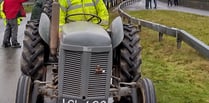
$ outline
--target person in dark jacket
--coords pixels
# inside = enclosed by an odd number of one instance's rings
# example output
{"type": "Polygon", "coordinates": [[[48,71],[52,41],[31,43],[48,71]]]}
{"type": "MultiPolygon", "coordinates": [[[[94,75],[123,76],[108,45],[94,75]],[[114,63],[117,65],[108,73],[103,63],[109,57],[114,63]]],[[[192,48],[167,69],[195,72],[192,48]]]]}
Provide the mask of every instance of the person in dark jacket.
{"type": "Polygon", "coordinates": [[[20,43],[18,43],[17,39],[18,27],[17,18],[20,17],[25,17],[26,15],[26,14],[22,5],[22,3],[28,1],[26,0],[4,0],[3,9],[3,11],[6,17],[6,23],[7,21],[5,32],[4,31],[3,47],[5,47],[6,48],[11,46],[15,48],[19,48],[21,47],[20,43]],[[10,41],[10,33],[11,35],[11,44],[10,41]]]}
{"type": "Polygon", "coordinates": [[[31,13],[31,17],[30,20],[39,20],[41,15],[44,3],[46,0],[35,0],[35,2],[31,13]]]}

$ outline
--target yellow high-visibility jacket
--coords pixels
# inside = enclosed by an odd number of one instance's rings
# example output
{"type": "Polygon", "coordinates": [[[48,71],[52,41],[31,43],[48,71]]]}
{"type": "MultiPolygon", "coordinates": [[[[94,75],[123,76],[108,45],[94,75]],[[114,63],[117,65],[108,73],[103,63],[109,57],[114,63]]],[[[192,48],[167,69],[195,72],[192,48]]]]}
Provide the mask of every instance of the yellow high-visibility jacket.
{"type": "MultiPolygon", "coordinates": [[[[6,17],[3,11],[3,5],[4,1],[2,1],[0,5],[0,16],[3,20],[4,21],[4,25],[6,25],[6,17]]],[[[20,16],[17,20],[19,26],[22,20],[22,18],[20,16]]]]}
{"type": "MultiPolygon", "coordinates": [[[[109,14],[107,9],[103,1],[104,0],[59,0],[60,8],[60,12],[59,25],[61,26],[67,23],[67,16],[69,20],[80,21],[85,21],[92,17],[88,15],[81,15],[71,16],[69,17],[68,16],[74,14],[82,13],[89,14],[93,14],[99,16],[102,20],[103,21],[99,24],[101,25],[106,29],[108,28],[109,20],[109,14]]],[[[98,22],[98,19],[94,18],[91,22],[96,23],[98,22]]]]}

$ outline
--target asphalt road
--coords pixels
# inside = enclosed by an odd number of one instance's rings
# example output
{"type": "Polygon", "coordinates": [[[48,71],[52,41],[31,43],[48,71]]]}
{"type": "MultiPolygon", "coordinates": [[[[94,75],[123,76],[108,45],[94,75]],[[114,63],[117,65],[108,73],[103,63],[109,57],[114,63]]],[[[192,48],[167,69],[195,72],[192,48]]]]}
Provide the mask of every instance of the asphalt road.
{"type": "MultiPolygon", "coordinates": [[[[20,60],[22,49],[23,48],[3,48],[2,45],[3,38],[4,34],[5,26],[4,27],[3,22],[0,18],[0,103],[15,103],[15,99],[16,91],[17,82],[21,72],[20,71],[20,60]]],[[[24,36],[23,34],[25,29],[25,25],[27,21],[30,16],[30,14],[28,14],[26,18],[25,17],[20,25],[19,24],[18,31],[18,40],[21,44],[22,46],[22,43],[24,36]]]]}
{"type": "MultiPolygon", "coordinates": [[[[197,9],[190,8],[181,6],[175,6],[169,7],[168,8],[167,3],[161,2],[157,0],[157,10],[170,10],[183,12],[195,14],[199,15],[208,16],[209,16],[209,11],[197,9]]],[[[126,7],[127,10],[144,10],[145,8],[145,0],[141,0],[141,2],[137,2],[131,5],[126,7]]],[[[151,5],[154,7],[154,4],[151,5]]],[[[156,9],[152,9],[150,10],[154,10],[156,9]]]]}

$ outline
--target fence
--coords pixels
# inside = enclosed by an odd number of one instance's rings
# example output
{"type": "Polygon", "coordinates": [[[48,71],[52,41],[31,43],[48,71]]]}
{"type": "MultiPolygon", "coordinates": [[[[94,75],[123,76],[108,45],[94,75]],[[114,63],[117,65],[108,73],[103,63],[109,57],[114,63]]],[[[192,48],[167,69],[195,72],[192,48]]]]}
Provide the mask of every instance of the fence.
{"type": "Polygon", "coordinates": [[[181,30],[177,28],[168,27],[164,25],[159,24],[144,20],[133,17],[132,17],[122,10],[127,6],[133,4],[133,3],[141,1],[142,0],[128,0],[130,1],[125,1],[120,4],[118,10],[118,11],[120,15],[123,19],[128,21],[130,23],[137,24],[140,28],[141,26],[149,28],[158,32],[159,32],[159,40],[161,41],[164,33],[168,35],[176,38],[177,44],[177,48],[180,48],[181,46],[181,42],[183,41],[193,48],[201,54],[209,59],[209,46],[204,43],[196,38],[190,34],[183,30],[181,30]]]}

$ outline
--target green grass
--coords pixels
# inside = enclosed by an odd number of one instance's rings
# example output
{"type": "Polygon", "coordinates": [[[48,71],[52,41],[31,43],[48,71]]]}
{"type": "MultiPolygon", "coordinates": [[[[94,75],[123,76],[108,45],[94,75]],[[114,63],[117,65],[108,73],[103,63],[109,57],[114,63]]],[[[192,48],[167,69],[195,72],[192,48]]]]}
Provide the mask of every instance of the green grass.
{"type": "MultiPolygon", "coordinates": [[[[182,42],[182,48],[177,50],[176,43],[176,39],[170,36],[164,35],[162,42],[158,42],[158,32],[156,32],[147,28],[142,28],[142,32],[140,33],[142,49],[142,65],[141,69],[142,71],[142,75],[151,79],[154,83],[156,91],[157,99],[158,103],[209,103],[209,60],[200,55],[198,52],[186,44],[182,42]]],[[[158,11],[146,10],[144,11],[129,11],[128,13],[133,16],[139,18],[151,21],[173,27],[179,28],[184,30],[194,35],[194,36],[208,44],[209,44],[209,31],[208,27],[209,23],[209,17],[207,17],[178,12],[172,11],[158,11]]],[[[117,15],[114,13],[110,15],[113,17],[117,15]]]]}
{"type": "Polygon", "coordinates": [[[142,11],[132,11],[128,12],[131,13],[129,14],[135,17],[142,18],[142,19],[158,23],[162,24],[167,26],[174,27],[185,30],[186,31],[192,34],[199,39],[209,45],[209,27],[208,29],[209,21],[209,17],[197,15],[192,14],[188,13],[184,13],[175,11],[159,10],[144,10],[142,11]]]}
{"type": "Polygon", "coordinates": [[[33,7],[33,5],[24,5],[24,8],[27,13],[31,12],[33,7]]]}

